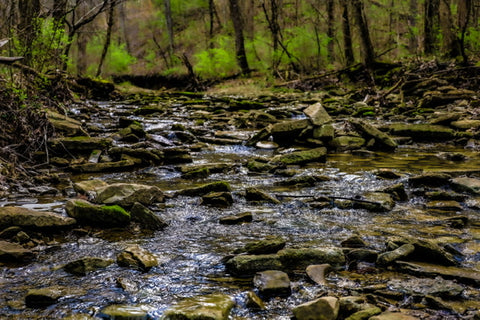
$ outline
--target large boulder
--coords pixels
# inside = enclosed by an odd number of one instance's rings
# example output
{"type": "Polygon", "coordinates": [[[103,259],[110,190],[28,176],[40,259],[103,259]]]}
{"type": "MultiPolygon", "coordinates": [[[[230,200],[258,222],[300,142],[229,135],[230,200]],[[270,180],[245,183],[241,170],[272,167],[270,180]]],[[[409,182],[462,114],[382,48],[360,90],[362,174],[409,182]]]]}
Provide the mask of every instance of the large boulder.
{"type": "Polygon", "coordinates": [[[82,199],[71,199],[66,203],[65,208],[68,215],[76,219],[78,222],[94,226],[113,227],[125,226],[129,224],[131,219],[130,214],[121,207],[117,205],[113,205],[109,206],[105,205],[96,205],[82,199]]]}
{"type": "Polygon", "coordinates": [[[0,207],[0,229],[7,228],[13,226],[18,226],[23,228],[36,229],[53,229],[71,227],[76,224],[76,220],[69,217],[65,217],[56,213],[35,211],[31,209],[20,207],[6,206],[8,207],[0,207]]]}
{"type": "Polygon", "coordinates": [[[162,319],[167,320],[223,320],[227,320],[229,316],[230,312],[234,305],[233,299],[229,296],[224,294],[211,294],[209,295],[197,296],[185,299],[181,301],[176,305],[169,308],[165,311],[162,319]]]}
{"type": "Polygon", "coordinates": [[[112,145],[113,140],[109,138],[95,137],[79,136],[74,137],[68,137],[56,138],[49,141],[49,145],[54,151],[63,152],[66,150],[70,152],[77,153],[88,152],[94,150],[102,150],[106,149],[112,145]]]}
{"type": "Polygon", "coordinates": [[[320,126],[330,122],[333,120],[322,105],[321,103],[316,103],[312,105],[311,105],[304,110],[303,111],[307,116],[310,120],[312,124],[316,126],[320,126]]]}
{"type": "Polygon", "coordinates": [[[270,132],[272,136],[274,141],[278,143],[283,145],[291,143],[297,138],[298,138],[300,134],[310,126],[310,121],[307,119],[301,119],[299,120],[292,120],[280,122],[275,124],[271,126],[270,132]]]}
{"type": "Polygon", "coordinates": [[[90,180],[86,180],[78,182],[75,182],[73,185],[74,190],[78,193],[84,195],[89,195],[93,197],[96,195],[97,190],[98,190],[104,187],[108,186],[108,183],[102,180],[98,179],[94,179],[90,180]]]}
{"type": "Polygon", "coordinates": [[[118,205],[127,208],[131,207],[136,202],[140,203],[144,205],[149,205],[160,202],[164,202],[165,198],[163,192],[158,187],[146,185],[130,183],[116,183],[97,189],[96,203],[99,203],[111,205],[118,205]]]}

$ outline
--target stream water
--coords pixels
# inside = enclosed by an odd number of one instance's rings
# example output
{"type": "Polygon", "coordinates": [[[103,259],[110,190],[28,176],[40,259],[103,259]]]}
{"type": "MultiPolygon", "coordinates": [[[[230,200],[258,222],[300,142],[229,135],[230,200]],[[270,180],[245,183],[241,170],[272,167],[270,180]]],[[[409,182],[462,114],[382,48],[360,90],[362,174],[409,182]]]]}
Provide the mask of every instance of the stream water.
{"type": "MultiPolygon", "coordinates": [[[[374,213],[363,210],[333,207],[320,209],[308,204],[312,196],[325,195],[351,197],[401,182],[407,183],[408,177],[426,171],[471,172],[480,169],[480,159],[476,151],[445,145],[404,146],[391,153],[330,153],[325,164],[316,163],[300,168],[298,175],[316,175],[330,178],[310,186],[286,186],[281,183],[287,178],[265,173],[251,173],[244,166],[246,160],[258,157],[269,158],[275,151],[237,145],[215,145],[192,152],[193,164],[226,163],[231,167],[226,173],[214,173],[204,179],[190,180],[183,179],[176,165],[143,168],[129,172],[115,173],[71,175],[72,182],[95,178],[110,182],[133,182],[158,186],[168,195],[178,190],[212,181],[227,180],[233,188],[234,204],[227,208],[217,208],[201,205],[198,197],[174,197],[152,209],[170,224],[164,230],[146,234],[133,230],[94,230],[84,234],[69,234],[49,241],[49,245],[35,248],[39,255],[35,261],[25,266],[0,266],[0,319],[58,319],[74,314],[100,315],[103,307],[113,304],[145,305],[152,319],[160,318],[165,309],[183,298],[221,291],[230,295],[238,302],[231,315],[231,319],[291,319],[291,307],[325,293],[326,287],[312,285],[302,274],[292,276],[293,288],[292,296],[267,300],[267,311],[251,311],[243,305],[246,292],[252,289],[251,279],[236,279],[226,273],[222,259],[250,241],[263,239],[272,235],[284,237],[288,247],[340,246],[340,242],[357,233],[374,249],[383,250],[388,237],[402,235],[433,239],[451,244],[465,256],[460,265],[480,271],[480,224],[471,224],[459,230],[435,223],[446,216],[440,216],[425,209],[425,199],[411,191],[408,201],[400,202],[389,213],[374,213]],[[83,276],[74,276],[61,269],[62,264],[87,256],[115,259],[118,253],[133,243],[151,251],[157,258],[160,264],[146,273],[121,267],[116,264],[83,276]],[[26,309],[23,300],[27,289],[61,285],[72,288],[72,294],[61,298],[58,303],[44,309],[26,309]],[[241,193],[249,186],[255,186],[282,199],[280,204],[253,204],[246,201],[241,193]],[[252,211],[254,222],[237,225],[224,225],[218,223],[219,217],[252,211]],[[380,178],[374,173],[382,168],[399,173],[400,178],[388,180],[380,178]],[[441,156],[442,152],[452,153],[460,152],[466,156],[466,160],[459,162],[450,161],[441,156]],[[119,279],[130,284],[129,288],[121,289],[118,285],[119,279]]],[[[124,104],[99,103],[101,111],[91,119],[106,136],[116,129],[111,119],[126,115],[142,122],[146,130],[167,137],[172,124],[181,124],[187,127],[199,126],[193,120],[191,110],[176,104],[168,117],[132,117],[131,112],[136,106],[124,104]]],[[[62,194],[42,196],[23,194],[2,199],[2,205],[14,204],[42,211],[64,212],[63,205],[70,191],[68,186],[58,185],[62,194]]],[[[329,279],[335,293],[354,291],[363,286],[406,278],[405,274],[390,272],[368,277],[362,275],[334,274],[329,279]]],[[[460,213],[474,221],[478,221],[478,210],[467,207],[460,213]]],[[[251,134],[237,130],[236,135],[251,134]]]]}

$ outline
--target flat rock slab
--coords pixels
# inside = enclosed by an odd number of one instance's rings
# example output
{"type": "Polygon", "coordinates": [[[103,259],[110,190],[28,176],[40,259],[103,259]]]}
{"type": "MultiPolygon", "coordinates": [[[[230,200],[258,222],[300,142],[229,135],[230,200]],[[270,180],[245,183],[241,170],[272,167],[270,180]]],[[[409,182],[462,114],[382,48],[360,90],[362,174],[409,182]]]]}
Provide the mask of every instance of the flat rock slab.
{"type": "Polygon", "coordinates": [[[467,192],[473,194],[480,194],[480,179],[465,177],[459,177],[451,180],[452,188],[453,188],[457,191],[462,192],[467,192]]]}
{"type": "Polygon", "coordinates": [[[337,319],[339,311],[340,306],[338,298],[334,297],[324,297],[299,305],[293,308],[293,313],[297,320],[333,320],[337,319]]]}
{"type": "Polygon", "coordinates": [[[311,265],[306,268],[306,272],[310,279],[316,283],[322,285],[326,285],[327,283],[326,279],[325,278],[327,273],[331,271],[332,269],[331,265],[329,264],[322,264],[318,265],[311,265]]]}
{"type": "Polygon", "coordinates": [[[5,262],[28,262],[34,258],[34,253],[18,244],[0,240],[0,261],[5,262]]]}
{"type": "Polygon", "coordinates": [[[3,229],[14,226],[18,226],[24,228],[37,229],[58,228],[71,227],[77,223],[75,219],[50,212],[41,212],[26,208],[20,207],[6,206],[8,207],[0,207],[0,229],[3,229]]]}
{"type": "Polygon", "coordinates": [[[177,305],[171,307],[165,311],[162,319],[167,320],[176,320],[180,319],[185,320],[227,320],[229,316],[230,312],[234,305],[233,299],[229,296],[224,294],[211,294],[209,295],[197,296],[180,301],[177,305]]]}
{"type": "Polygon", "coordinates": [[[290,280],[287,274],[284,272],[276,270],[267,270],[256,274],[253,281],[256,288],[258,288],[260,294],[266,296],[270,297],[277,296],[286,296],[290,295],[291,291],[291,287],[290,280]]]}

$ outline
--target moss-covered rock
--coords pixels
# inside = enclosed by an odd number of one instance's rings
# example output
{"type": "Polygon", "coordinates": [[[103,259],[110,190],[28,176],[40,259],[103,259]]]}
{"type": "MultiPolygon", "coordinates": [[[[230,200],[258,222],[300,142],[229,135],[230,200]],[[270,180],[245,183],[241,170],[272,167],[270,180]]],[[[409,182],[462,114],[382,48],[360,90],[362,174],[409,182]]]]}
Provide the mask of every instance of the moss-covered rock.
{"type": "Polygon", "coordinates": [[[112,264],[114,260],[94,257],[85,257],[80,259],[70,262],[63,266],[63,269],[69,273],[80,276],[84,276],[88,273],[96,270],[105,268],[112,264]]]}
{"type": "Polygon", "coordinates": [[[125,226],[129,224],[131,219],[130,214],[121,207],[117,205],[105,206],[107,205],[96,205],[81,199],[73,199],[66,202],[65,208],[68,215],[76,219],[78,222],[94,226],[109,227],[114,227],[125,226]]]}
{"type": "Polygon", "coordinates": [[[296,270],[300,270],[304,271],[307,266],[315,264],[329,264],[333,266],[339,266],[345,264],[345,257],[343,251],[339,248],[332,247],[330,248],[289,248],[278,251],[278,257],[282,264],[283,270],[293,271],[296,270]]]}
{"type": "Polygon", "coordinates": [[[135,245],[136,246],[131,246],[127,248],[117,256],[117,262],[120,266],[133,268],[138,269],[145,272],[158,265],[158,262],[155,256],[150,252],[145,249],[135,245]]]}
{"type": "Polygon", "coordinates": [[[247,187],[245,191],[245,197],[247,201],[266,202],[277,204],[281,202],[280,201],[274,197],[265,192],[254,187],[247,187]]]}
{"type": "Polygon", "coordinates": [[[118,304],[114,304],[106,307],[101,310],[102,318],[108,317],[108,319],[123,320],[141,320],[150,319],[149,312],[153,311],[151,307],[146,305],[132,305],[118,304]]]}
{"type": "Polygon", "coordinates": [[[310,123],[308,119],[301,119],[299,120],[292,120],[280,122],[275,124],[271,127],[270,132],[275,142],[281,145],[292,143],[302,132],[310,126],[310,123]]]}
{"type": "Polygon", "coordinates": [[[275,156],[272,160],[272,163],[278,163],[286,165],[298,165],[305,164],[311,162],[326,162],[327,149],[323,147],[319,148],[311,149],[310,150],[298,151],[282,155],[275,156]]]}
{"type": "Polygon", "coordinates": [[[291,287],[290,280],[288,276],[285,272],[276,270],[267,270],[260,272],[256,273],[253,280],[254,285],[262,296],[270,297],[275,296],[286,296],[290,295],[291,291],[291,287]]]}
{"type": "Polygon", "coordinates": [[[207,205],[218,207],[227,207],[232,205],[233,203],[233,198],[231,192],[227,191],[223,191],[221,192],[211,192],[207,194],[202,196],[202,204],[207,205]]]}
{"type": "Polygon", "coordinates": [[[262,240],[249,242],[244,246],[243,250],[249,254],[269,254],[276,253],[280,250],[284,248],[286,244],[286,242],[283,238],[279,237],[273,237],[267,238],[262,240]]]}
{"type": "Polygon", "coordinates": [[[393,150],[397,147],[397,143],[387,134],[383,132],[366,122],[356,119],[350,119],[350,122],[361,135],[367,139],[374,139],[375,141],[372,146],[372,148],[383,150],[393,150]]]}
{"type": "Polygon", "coordinates": [[[336,320],[338,316],[339,310],[339,302],[338,298],[334,297],[324,297],[299,305],[293,308],[293,314],[297,320],[336,320]]]}
{"type": "Polygon", "coordinates": [[[63,114],[58,113],[51,110],[47,110],[46,114],[47,118],[55,129],[55,130],[59,132],[63,132],[67,136],[80,136],[87,135],[85,131],[82,127],[82,123],[63,114]]]}
{"type": "Polygon", "coordinates": [[[137,222],[142,228],[150,230],[161,230],[165,228],[168,224],[155,214],[155,213],[145,206],[138,202],[135,202],[131,208],[130,211],[131,216],[131,220],[137,222]]]}
{"type": "Polygon", "coordinates": [[[90,163],[76,164],[69,167],[73,172],[82,173],[108,172],[122,171],[126,171],[131,169],[135,167],[136,162],[130,159],[128,160],[124,160],[108,162],[94,163],[90,163]]]}
{"type": "Polygon", "coordinates": [[[0,240],[0,262],[21,263],[30,262],[36,256],[31,250],[25,248],[19,244],[0,240]]]}
{"type": "Polygon", "coordinates": [[[451,140],[456,138],[455,132],[453,129],[446,127],[437,125],[425,124],[411,124],[398,123],[387,126],[392,135],[411,137],[410,138],[415,141],[446,141],[451,140]]]}
{"type": "Polygon", "coordinates": [[[365,145],[366,141],[364,138],[355,136],[337,136],[329,142],[329,146],[330,146],[338,150],[353,150],[362,148],[365,145]]]}
{"type": "Polygon", "coordinates": [[[50,212],[43,212],[21,207],[8,206],[4,207],[0,207],[0,230],[3,229],[14,226],[30,229],[55,229],[72,227],[76,224],[76,220],[74,219],[50,212]]]}
{"type": "Polygon", "coordinates": [[[229,296],[224,294],[211,294],[207,295],[197,296],[190,298],[184,299],[177,304],[169,308],[165,311],[162,319],[167,320],[227,320],[229,316],[230,312],[234,305],[233,299],[229,296]]]}
{"type": "Polygon", "coordinates": [[[238,255],[227,260],[225,264],[227,271],[231,273],[232,275],[240,277],[249,277],[255,274],[260,271],[271,270],[282,270],[283,267],[278,255],[274,254],[267,254],[263,255],[238,255]]]}
{"type": "Polygon", "coordinates": [[[109,148],[112,144],[112,139],[108,138],[97,137],[77,136],[75,137],[70,137],[56,138],[49,141],[49,147],[53,149],[54,151],[63,153],[66,151],[73,153],[77,153],[88,152],[98,149],[103,150],[109,148]]]}
{"type": "Polygon", "coordinates": [[[136,202],[146,205],[150,205],[156,203],[164,202],[165,198],[164,194],[158,187],[154,186],[131,183],[116,183],[97,189],[96,203],[99,203],[111,205],[115,204],[127,208],[131,207],[136,202]]]}

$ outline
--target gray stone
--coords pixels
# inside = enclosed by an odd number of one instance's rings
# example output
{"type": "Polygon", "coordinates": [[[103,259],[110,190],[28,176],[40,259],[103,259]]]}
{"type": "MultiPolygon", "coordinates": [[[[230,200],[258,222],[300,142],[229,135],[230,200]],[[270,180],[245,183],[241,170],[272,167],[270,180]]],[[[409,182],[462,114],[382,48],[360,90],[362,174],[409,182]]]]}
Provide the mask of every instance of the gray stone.
{"type": "Polygon", "coordinates": [[[391,312],[387,311],[382,313],[381,314],[370,317],[369,320],[418,320],[421,319],[404,313],[398,312],[391,312]]]}
{"type": "Polygon", "coordinates": [[[148,208],[136,201],[130,210],[131,220],[139,223],[142,228],[152,230],[161,230],[165,228],[168,224],[159,217],[152,211],[148,208]]]}
{"type": "Polygon", "coordinates": [[[18,244],[0,240],[0,261],[5,262],[22,263],[32,261],[35,256],[33,252],[29,250],[18,244]]]}
{"type": "Polygon", "coordinates": [[[163,192],[158,187],[146,185],[130,183],[114,183],[97,190],[96,202],[106,204],[113,205],[113,204],[128,208],[132,206],[136,201],[144,205],[149,205],[160,202],[164,202],[165,198],[163,192]]]}
{"type": "Polygon", "coordinates": [[[297,151],[286,154],[276,156],[272,159],[272,163],[278,163],[286,165],[299,165],[308,163],[313,162],[326,162],[327,149],[323,147],[301,151],[297,151]]]}
{"type": "Polygon", "coordinates": [[[358,311],[355,313],[344,319],[347,320],[365,320],[369,319],[374,316],[379,314],[383,311],[378,307],[373,307],[358,311]]]}
{"type": "Polygon", "coordinates": [[[382,192],[368,192],[363,195],[363,201],[354,201],[353,203],[355,208],[359,209],[363,209],[374,212],[387,212],[392,210],[395,205],[395,202],[391,194],[382,192]]]}
{"type": "Polygon", "coordinates": [[[244,246],[244,250],[249,254],[267,254],[276,253],[280,250],[284,248],[286,244],[286,242],[283,238],[279,237],[272,237],[262,240],[249,242],[244,246]]]}
{"type": "Polygon", "coordinates": [[[451,180],[452,188],[453,188],[457,191],[462,192],[466,192],[477,195],[480,194],[480,179],[465,177],[456,177],[458,178],[454,178],[451,180]]]}
{"type": "Polygon", "coordinates": [[[247,308],[255,310],[263,310],[266,308],[264,303],[262,299],[254,292],[252,291],[248,291],[246,295],[246,299],[245,303],[247,307],[247,308]]]}
{"type": "Polygon", "coordinates": [[[88,273],[96,270],[105,268],[112,264],[114,260],[94,257],[84,257],[84,258],[73,261],[66,264],[63,269],[69,273],[76,275],[84,276],[88,273]]]}
{"type": "Polygon", "coordinates": [[[320,285],[327,285],[326,276],[332,269],[332,268],[330,264],[320,264],[318,265],[309,265],[306,269],[306,273],[312,281],[320,285]]]}
{"type": "Polygon", "coordinates": [[[87,163],[71,165],[69,168],[74,172],[79,173],[85,173],[106,172],[125,171],[134,168],[137,163],[131,159],[125,159],[125,160],[105,162],[93,163],[87,163]]]}
{"type": "Polygon", "coordinates": [[[338,298],[334,297],[324,297],[299,305],[293,308],[293,314],[297,320],[336,320],[338,316],[339,310],[339,302],[338,298]]]}
{"type": "Polygon", "coordinates": [[[158,261],[154,255],[148,251],[140,247],[135,245],[136,246],[131,246],[127,248],[121,253],[117,257],[117,261],[118,265],[125,267],[130,267],[138,269],[145,272],[149,270],[153,267],[158,265],[158,261]]]}
{"type": "Polygon", "coordinates": [[[313,131],[312,135],[314,139],[319,139],[324,142],[328,142],[332,140],[335,136],[335,130],[332,124],[325,124],[318,127],[315,127],[313,131]]]}
{"type": "Polygon", "coordinates": [[[265,255],[238,255],[228,260],[225,265],[228,272],[229,272],[235,276],[242,277],[249,277],[254,275],[258,272],[268,270],[282,270],[283,267],[277,254],[267,254],[265,255]]]}
{"type": "Polygon", "coordinates": [[[207,205],[218,207],[227,207],[232,205],[233,203],[233,198],[231,193],[229,192],[211,192],[201,197],[203,198],[202,199],[202,204],[207,205]]]}
{"type": "Polygon", "coordinates": [[[355,136],[337,136],[329,142],[330,146],[337,149],[338,150],[353,150],[362,148],[365,144],[366,140],[364,138],[355,136]]]}
{"type": "Polygon", "coordinates": [[[290,248],[281,250],[278,252],[278,256],[283,266],[284,270],[290,271],[291,270],[299,270],[304,271],[307,266],[315,264],[325,264],[327,263],[333,266],[345,265],[345,257],[343,251],[339,248],[331,247],[329,248],[290,248]]]}
{"type": "Polygon", "coordinates": [[[83,195],[87,195],[93,197],[97,196],[96,195],[97,190],[98,190],[109,185],[109,184],[102,180],[98,179],[93,179],[91,180],[86,180],[74,183],[73,186],[74,190],[78,193],[83,195]]]}
{"type": "Polygon", "coordinates": [[[150,319],[149,312],[153,311],[152,308],[146,305],[132,305],[118,304],[114,304],[106,307],[101,310],[101,314],[108,317],[108,319],[123,320],[143,320],[150,319]]]}
{"type": "Polygon", "coordinates": [[[253,280],[254,286],[258,289],[260,294],[267,297],[278,296],[286,296],[290,295],[291,291],[291,287],[290,280],[288,276],[285,272],[276,270],[268,270],[256,273],[253,280]]]}
{"type": "Polygon", "coordinates": [[[365,139],[374,139],[375,141],[372,147],[376,149],[387,150],[394,150],[398,146],[396,142],[386,133],[381,131],[369,124],[364,121],[357,119],[351,119],[350,122],[355,128],[365,139]]]}
{"type": "Polygon", "coordinates": [[[202,196],[207,194],[211,192],[226,192],[231,191],[231,188],[229,183],[225,181],[218,181],[210,183],[198,187],[185,189],[181,190],[177,192],[177,195],[190,196],[202,196]]]}
{"type": "Polygon", "coordinates": [[[233,299],[229,296],[224,294],[211,294],[209,295],[197,296],[185,299],[181,301],[177,304],[169,308],[165,311],[162,320],[227,320],[229,316],[230,312],[234,305],[233,299]]]}
{"type": "Polygon", "coordinates": [[[60,152],[64,152],[66,150],[73,153],[90,151],[98,149],[102,150],[106,149],[112,145],[113,140],[109,138],[95,137],[78,136],[74,137],[65,137],[53,139],[49,141],[49,146],[55,151],[60,152]]]}
{"type": "Polygon", "coordinates": [[[231,225],[244,223],[253,221],[253,216],[251,212],[244,212],[246,213],[241,213],[237,215],[231,215],[219,218],[219,223],[222,224],[231,225]]]}
{"type": "Polygon", "coordinates": [[[414,252],[415,248],[416,247],[412,244],[408,243],[401,246],[394,250],[383,253],[378,256],[376,263],[381,266],[389,265],[390,264],[398,260],[404,259],[414,252]]]}
{"type": "Polygon", "coordinates": [[[332,121],[332,119],[325,109],[324,108],[321,103],[316,103],[312,105],[311,105],[304,110],[303,111],[307,116],[310,120],[313,125],[320,126],[324,124],[328,123],[332,121]]]}
{"type": "Polygon", "coordinates": [[[55,129],[56,131],[63,132],[66,136],[86,135],[85,131],[82,127],[82,123],[74,119],[63,114],[58,113],[48,109],[47,110],[46,114],[49,121],[55,129]]]}
{"type": "Polygon", "coordinates": [[[423,124],[409,124],[399,123],[387,126],[393,135],[406,136],[411,138],[415,141],[446,141],[451,140],[455,138],[455,132],[453,129],[446,127],[437,125],[423,124]]]}
{"type": "Polygon", "coordinates": [[[58,302],[59,299],[65,295],[67,291],[65,287],[56,286],[48,287],[37,289],[29,289],[25,297],[25,303],[28,308],[44,308],[49,306],[58,302]]]}
{"type": "Polygon", "coordinates": [[[302,119],[298,120],[292,120],[280,122],[275,124],[271,126],[270,132],[272,136],[274,141],[281,145],[284,145],[292,142],[299,137],[302,132],[310,126],[310,121],[307,119],[302,119]]]}
{"type": "Polygon", "coordinates": [[[33,229],[42,229],[49,228],[53,229],[71,227],[76,224],[76,220],[74,219],[50,212],[42,212],[22,207],[5,206],[7,207],[0,207],[0,229],[16,226],[33,229]]]}
{"type": "Polygon", "coordinates": [[[246,193],[245,197],[247,201],[251,201],[268,202],[276,204],[280,203],[280,201],[274,197],[265,192],[254,187],[247,187],[245,191],[246,193]]]}

